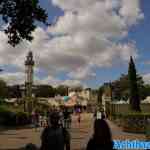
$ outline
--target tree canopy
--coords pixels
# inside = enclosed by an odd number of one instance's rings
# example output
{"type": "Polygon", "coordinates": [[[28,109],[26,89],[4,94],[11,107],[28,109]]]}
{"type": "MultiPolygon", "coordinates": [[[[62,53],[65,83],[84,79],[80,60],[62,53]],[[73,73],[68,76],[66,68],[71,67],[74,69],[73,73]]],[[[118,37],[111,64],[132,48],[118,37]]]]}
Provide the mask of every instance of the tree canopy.
{"type": "Polygon", "coordinates": [[[56,87],[56,95],[64,96],[68,95],[68,86],[62,85],[58,85],[60,86],[56,87]]]}
{"type": "MultiPolygon", "coordinates": [[[[129,98],[130,93],[129,86],[129,81],[128,74],[122,74],[120,78],[119,79],[112,82],[113,98],[115,100],[121,100],[119,99],[128,100],[129,98]]],[[[146,85],[145,85],[143,80],[141,76],[138,73],[137,76],[137,84],[138,86],[140,99],[144,99],[148,96],[148,92],[146,90],[146,85]]]]}
{"type": "MultiPolygon", "coordinates": [[[[128,74],[122,74],[118,79],[111,82],[112,92],[113,100],[119,101],[117,100],[123,100],[127,101],[130,97],[130,87],[129,78],[128,74]]],[[[145,84],[143,80],[142,76],[140,76],[140,75],[136,73],[137,84],[139,96],[140,100],[144,100],[147,96],[150,96],[150,86],[149,84],[145,84]]],[[[102,85],[99,89],[98,101],[102,101],[101,100],[103,92],[104,85],[102,85]]]]}
{"type": "Polygon", "coordinates": [[[35,91],[35,96],[38,97],[48,97],[46,98],[50,97],[54,97],[55,95],[55,90],[52,86],[48,85],[41,85],[37,86],[37,87],[35,91]]]}
{"type": "Polygon", "coordinates": [[[2,101],[2,99],[6,98],[8,94],[8,91],[6,83],[4,80],[0,79],[0,104],[2,101]]]}
{"type": "Polygon", "coordinates": [[[99,87],[98,91],[98,95],[97,100],[100,105],[102,102],[102,96],[104,91],[104,87],[102,86],[100,87],[99,87]]]}
{"type": "Polygon", "coordinates": [[[21,98],[22,97],[22,93],[19,85],[11,85],[13,86],[8,86],[8,96],[6,97],[13,98],[21,98]]]}
{"type": "Polygon", "coordinates": [[[40,7],[39,2],[38,0],[0,0],[0,14],[2,17],[2,19],[6,25],[6,29],[4,29],[4,31],[7,35],[8,37],[8,43],[12,45],[12,46],[16,46],[19,43],[24,39],[30,41],[32,41],[33,37],[32,35],[32,31],[34,31],[36,27],[36,22],[38,21],[46,24],[47,18],[47,14],[44,9],[40,7]]]}

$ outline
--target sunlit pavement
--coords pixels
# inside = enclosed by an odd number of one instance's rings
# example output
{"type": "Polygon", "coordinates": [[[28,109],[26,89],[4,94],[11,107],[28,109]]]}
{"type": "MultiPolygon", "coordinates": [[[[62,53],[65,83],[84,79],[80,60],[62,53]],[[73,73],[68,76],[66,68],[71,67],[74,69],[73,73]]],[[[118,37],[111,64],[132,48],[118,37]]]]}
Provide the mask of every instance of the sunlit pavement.
{"type": "MultiPolygon", "coordinates": [[[[0,131],[0,150],[15,150],[25,146],[27,143],[31,143],[36,144],[39,148],[40,144],[40,137],[42,130],[43,129],[39,129],[37,132],[36,130],[27,128],[28,129],[20,129],[14,130],[0,131]]],[[[93,116],[92,114],[91,114],[83,113],[81,117],[81,121],[80,125],[77,121],[77,116],[75,115],[73,115],[72,120],[72,126],[70,130],[71,134],[71,149],[74,150],[78,150],[85,149],[87,143],[89,139],[92,135],[93,116]]],[[[145,135],[141,134],[134,134],[122,132],[121,129],[114,124],[112,122],[108,121],[112,131],[113,139],[126,139],[130,140],[134,139],[144,139],[145,137],[145,135]]]]}

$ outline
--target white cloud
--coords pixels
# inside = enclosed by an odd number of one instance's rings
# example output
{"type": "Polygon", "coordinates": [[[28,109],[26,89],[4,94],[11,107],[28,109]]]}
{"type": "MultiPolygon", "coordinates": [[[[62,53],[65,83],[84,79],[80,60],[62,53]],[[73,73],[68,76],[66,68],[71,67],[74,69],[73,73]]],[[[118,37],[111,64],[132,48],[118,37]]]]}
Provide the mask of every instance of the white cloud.
{"type": "Polygon", "coordinates": [[[70,79],[66,80],[61,83],[62,85],[66,85],[70,87],[75,87],[83,85],[81,86],[86,87],[86,85],[80,82],[82,81],[78,80],[68,80],[70,79]]]}
{"type": "Polygon", "coordinates": [[[68,75],[70,78],[75,79],[82,80],[82,81],[86,79],[87,80],[88,78],[88,80],[92,78],[96,77],[96,74],[92,71],[90,67],[85,67],[87,68],[79,68],[75,71],[70,72],[68,75]]]}
{"type": "MultiPolygon", "coordinates": [[[[133,42],[123,43],[115,43],[120,39],[124,38],[128,33],[129,28],[134,24],[136,24],[141,18],[142,20],[143,15],[140,8],[140,0],[135,0],[131,1],[127,0],[84,0],[80,1],[72,0],[66,1],[68,0],[53,0],[53,3],[65,11],[64,16],[59,17],[59,18],[55,25],[54,25],[47,30],[57,37],[52,41],[56,40],[58,45],[55,50],[61,49],[62,52],[72,55],[75,58],[81,58],[84,62],[70,72],[69,76],[73,78],[80,79],[85,77],[89,77],[88,73],[92,70],[90,66],[95,66],[102,67],[111,66],[114,64],[125,62],[129,60],[130,56],[137,57],[138,55],[136,45],[137,44],[133,42]]],[[[65,60],[67,61],[67,56],[65,60]]],[[[76,64],[80,62],[79,60],[76,64]]],[[[69,58],[68,61],[69,64],[69,58]]]]}
{"type": "Polygon", "coordinates": [[[143,79],[146,84],[150,84],[150,73],[145,74],[143,75],[143,79]]]}
{"type": "Polygon", "coordinates": [[[146,65],[150,65],[150,61],[148,59],[147,61],[143,61],[142,64],[146,65]]]}
{"type": "Polygon", "coordinates": [[[57,79],[52,76],[47,76],[49,77],[46,77],[42,79],[41,79],[37,77],[35,79],[34,83],[35,85],[40,84],[46,85],[44,84],[48,85],[47,84],[54,86],[54,87],[60,84],[61,82],[61,80],[57,79]]]}
{"type": "Polygon", "coordinates": [[[17,66],[20,68],[20,72],[24,72],[24,60],[26,55],[29,50],[33,50],[36,65],[36,69],[41,69],[45,70],[50,74],[47,78],[40,82],[56,84],[63,82],[58,79],[55,79],[55,73],[67,72],[68,76],[71,80],[65,82],[81,82],[80,80],[86,79],[90,79],[96,75],[92,68],[96,66],[97,67],[108,67],[114,64],[126,62],[131,55],[137,57],[138,55],[136,45],[137,44],[133,42],[123,43],[124,44],[118,42],[119,40],[124,38],[128,33],[129,28],[134,24],[138,23],[139,20],[143,18],[143,15],[140,8],[140,0],[52,0],[53,4],[57,6],[64,11],[64,15],[58,18],[55,25],[52,26],[45,30],[40,27],[37,28],[33,34],[35,38],[31,44],[24,42],[15,48],[13,48],[7,44],[7,38],[5,34],[0,31],[0,39],[1,43],[0,48],[0,64],[12,64],[17,66]],[[49,38],[49,34],[53,34],[53,38],[49,38]]]}
{"type": "Polygon", "coordinates": [[[51,76],[49,76],[43,79],[36,78],[35,80],[35,84],[49,84],[55,87],[59,86],[60,85],[66,85],[72,87],[82,85],[81,81],[79,80],[68,80],[70,79],[64,80],[60,80],[55,78],[51,76]]]}
{"type": "Polygon", "coordinates": [[[143,19],[144,15],[141,11],[140,8],[140,0],[120,0],[122,1],[122,5],[120,11],[119,11],[121,16],[123,17],[128,25],[132,25],[137,23],[138,20],[143,19]]]}
{"type": "MultiPolygon", "coordinates": [[[[50,76],[40,79],[39,77],[35,76],[34,79],[34,85],[39,85],[37,84],[43,85],[41,84],[46,85],[48,84],[54,86],[52,87],[56,87],[60,85],[66,85],[72,87],[74,87],[82,85],[85,87],[86,87],[86,85],[81,83],[81,81],[79,80],[61,80],[57,79],[52,76],[50,76]]],[[[25,74],[21,72],[17,72],[15,73],[4,73],[0,74],[0,79],[4,80],[7,84],[8,85],[24,84],[25,82],[25,74]]]]}
{"type": "Polygon", "coordinates": [[[17,72],[15,73],[2,73],[0,74],[0,78],[5,81],[8,85],[20,84],[24,84],[25,82],[25,75],[21,72],[17,72]]]}

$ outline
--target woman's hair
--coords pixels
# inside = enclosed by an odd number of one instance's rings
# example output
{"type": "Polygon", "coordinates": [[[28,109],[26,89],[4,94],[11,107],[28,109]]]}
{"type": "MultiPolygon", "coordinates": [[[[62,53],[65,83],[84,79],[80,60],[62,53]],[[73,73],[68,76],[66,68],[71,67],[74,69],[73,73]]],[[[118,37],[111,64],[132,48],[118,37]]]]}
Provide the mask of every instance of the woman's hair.
{"type": "Polygon", "coordinates": [[[97,119],[96,121],[95,119],[94,128],[94,133],[93,137],[94,141],[98,144],[111,144],[112,142],[112,138],[111,131],[106,121],[102,119],[97,119]]]}
{"type": "Polygon", "coordinates": [[[36,145],[35,145],[31,143],[30,143],[26,145],[24,150],[37,150],[37,149],[36,145]]]}
{"type": "Polygon", "coordinates": [[[59,121],[60,117],[58,113],[59,112],[52,112],[50,116],[49,120],[52,126],[53,125],[55,126],[59,124],[59,121]]]}

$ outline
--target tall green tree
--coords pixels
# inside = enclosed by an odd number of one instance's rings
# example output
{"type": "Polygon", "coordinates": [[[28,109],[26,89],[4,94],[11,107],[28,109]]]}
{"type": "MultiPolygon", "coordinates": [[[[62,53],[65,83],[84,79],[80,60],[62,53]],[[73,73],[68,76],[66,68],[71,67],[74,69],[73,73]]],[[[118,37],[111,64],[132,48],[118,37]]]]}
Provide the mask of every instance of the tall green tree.
{"type": "Polygon", "coordinates": [[[130,96],[130,102],[131,110],[136,111],[141,111],[140,106],[140,102],[139,93],[137,81],[137,75],[135,66],[132,56],[130,59],[128,71],[129,84],[130,96]]]}
{"type": "Polygon", "coordinates": [[[3,99],[7,97],[8,93],[8,89],[5,81],[1,79],[0,80],[0,105],[2,103],[3,99]]]}
{"type": "Polygon", "coordinates": [[[32,31],[34,31],[37,26],[37,22],[41,22],[47,24],[46,22],[47,20],[47,14],[44,9],[40,7],[39,2],[39,0],[0,0],[0,16],[1,16],[4,23],[5,24],[7,25],[4,31],[7,34],[8,38],[8,43],[12,45],[12,46],[16,46],[19,43],[24,39],[30,41],[32,41],[33,37],[32,35],[32,31]]]}

